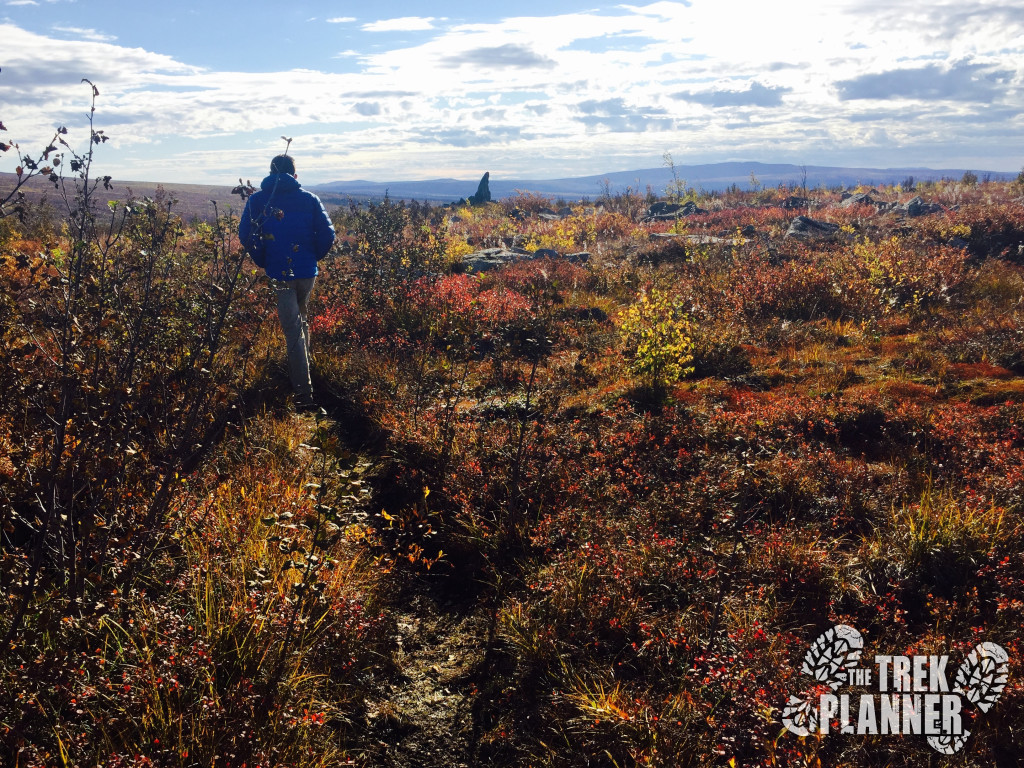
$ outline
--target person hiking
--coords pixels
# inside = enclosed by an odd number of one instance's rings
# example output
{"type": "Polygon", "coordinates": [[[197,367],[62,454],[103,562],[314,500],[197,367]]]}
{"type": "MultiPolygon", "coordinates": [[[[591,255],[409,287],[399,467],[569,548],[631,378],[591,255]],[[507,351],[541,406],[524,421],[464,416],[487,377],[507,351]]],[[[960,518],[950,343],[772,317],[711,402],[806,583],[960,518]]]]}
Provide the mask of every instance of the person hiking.
{"type": "Polygon", "coordinates": [[[318,262],[328,254],[334,242],[335,230],[320,200],[315,194],[302,189],[298,181],[293,158],[285,154],[272,158],[269,175],[261,182],[261,190],[249,197],[239,223],[238,233],[240,240],[255,263],[264,269],[276,292],[278,315],[286,341],[290,377],[294,392],[295,405],[298,410],[315,409],[310,372],[310,350],[307,311],[308,304],[318,271],[318,262]]]}

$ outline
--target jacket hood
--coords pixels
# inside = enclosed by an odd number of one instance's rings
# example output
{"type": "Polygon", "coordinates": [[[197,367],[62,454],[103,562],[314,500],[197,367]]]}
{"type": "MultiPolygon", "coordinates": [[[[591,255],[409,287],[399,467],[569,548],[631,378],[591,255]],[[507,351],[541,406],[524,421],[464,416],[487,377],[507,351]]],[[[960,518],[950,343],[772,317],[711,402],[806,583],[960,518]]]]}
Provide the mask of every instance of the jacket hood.
{"type": "Polygon", "coordinates": [[[276,183],[276,193],[281,193],[293,191],[299,189],[301,186],[297,179],[291,175],[286,173],[271,174],[264,178],[261,184],[261,189],[269,193],[275,190],[276,183]]]}

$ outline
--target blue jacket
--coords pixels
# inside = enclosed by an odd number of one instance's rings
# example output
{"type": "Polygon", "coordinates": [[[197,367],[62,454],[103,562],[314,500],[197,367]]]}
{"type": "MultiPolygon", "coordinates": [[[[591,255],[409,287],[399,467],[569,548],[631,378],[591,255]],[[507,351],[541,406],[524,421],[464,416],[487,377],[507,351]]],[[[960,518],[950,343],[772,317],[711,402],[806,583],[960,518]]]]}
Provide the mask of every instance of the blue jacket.
{"type": "Polygon", "coordinates": [[[269,277],[277,279],[298,279],[314,277],[318,274],[317,262],[328,254],[333,244],[335,233],[333,226],[321,202],[317,196],[303,189],[293,175],[281,173],[268,175],[261,183],[261,190],[249,197],[239,223],[239,235],[241,242],[257,264],[264,268],[269,277]]]}

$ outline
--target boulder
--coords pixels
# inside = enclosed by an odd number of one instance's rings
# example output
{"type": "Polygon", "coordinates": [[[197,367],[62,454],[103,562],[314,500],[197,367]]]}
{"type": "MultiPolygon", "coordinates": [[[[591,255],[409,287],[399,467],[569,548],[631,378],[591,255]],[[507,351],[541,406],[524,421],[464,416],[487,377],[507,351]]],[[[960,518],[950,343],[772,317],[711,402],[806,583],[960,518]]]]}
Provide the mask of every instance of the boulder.
{"type": "Polygon", "coordinates": [[[810,205],[810,200],[804,197],[796,196],[788,196],[781,204],[782,209],[792,210],[806,208],[810,205]]]}
{"type": "Polygon", "coordinates": [[[533,252],[532,257],[537,259],[546,258],[558,258],[559,256],[558,252],[553,249],[547,248],[540,248],[533,252]]]}
{"type": "Polygon", "coordinates": [[[916,196],[899,206],[897,210],[901,211],[910,217],[915,217],[943,212],[944,208],[940,205],[935,203],[926,203],[920,196],[916,196]]]}
{"type": "Polygon", "coordinates": [[[554,259],[563,258],[572,263],[587,263],[590,258],[590,252],[580,252],[569,254],[563,257],[554,249],[542,248],[530,252],[518,247],[509,248],[492,248],[480,250],[464,256],[462,260],[467,272],[472,273],[485,272],[513,262],[545,258],[554,259]]]}
{"type": "Polygon", "coordinates": [[[478,185],[476,193],[469,198],[470,204],[475,206],[482,205],[491,201],[491,194],[489,188],[489,172],[485,172],[478,185]]]}
{"type": "Polygon", "coordinates": [[[663,201],[658,201],[650,206],[645,220],[652,221],[674,220],[680,217],[706,213],[707,211],[698,207],[694,201],[688,201],[684,204],[674,203],[670,203],[663,201]]]}
{"type": "Polygon", "coordinates": [[[480,250],[464,256],[463,261],[467,272],[473,273],[480,272],[485,272],[522,258],[525,253],[502,248],[492,248],[480,250]]]}
{"type": "Polygon", "coordinates": [[[806,216],[798,216],[792,222],[784,237],[808,241],[834,239],[840,229],[839,225],[833,223],[818,221],[806,216]]]}
{"type": "Polygon", "coordinates": [[[562,218],[566,218],[572,215],[573,212],[571,208],[567,207],[561,207],[556,213],[562,218]]]}
{"type": "Polygon", "coordinates": [[[665,201],[657,201],[650,206],[648,212],[648,216],[652,216],[661,215],[678,211],[682,206],[678,204],[669,203],[665,201]]]}
{"type": "Polygon", "coordinates": [[[841,207],[846,208],[856,205],[876,205],[877,201],[868,193],[857,193],[844,198],[841,204],[841,207]]]}

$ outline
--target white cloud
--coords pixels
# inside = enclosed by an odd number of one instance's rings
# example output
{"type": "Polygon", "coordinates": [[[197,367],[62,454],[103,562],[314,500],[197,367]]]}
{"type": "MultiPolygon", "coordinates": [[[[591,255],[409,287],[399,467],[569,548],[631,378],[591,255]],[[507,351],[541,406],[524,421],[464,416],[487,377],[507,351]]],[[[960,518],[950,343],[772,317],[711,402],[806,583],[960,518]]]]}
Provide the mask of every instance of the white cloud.
{"type": "Polygon", "coordinates": [[[5,5],[12,6],[37,6],[40,4],[35,0],[8,0],[5,5]]]}
{"type": "Polygon", "coordinates": [[[73,35],[82,39],[94,42],[111,42],[117,39],[116,36],[104,34],[90,28],[86,28],[70,26],[62,26],[56,25],[52,27],[53,31],[73,35]]]}
{"type": "Polygon", "coordinates": [[[362,30],[370,32],[421,31],[434,29],[433,21],[435,17],[402,17],[367,23],[362,26],[362,30]]]}
{"type": "Polygon", "coordinates": [[[357,20],[355,17],[334,17],[326,19],[327,23],[340,24],[351,23],[357,20]]]}
{"type": "MultiPolygon", "coordinates": [[[[551,16],[513,16],[489,23],[439,25],[440,17],[407,17],[363,25],[372,31],[436,30],[415,44],[359,41],[336,55],[339,73],[310,70],[252,72],[203,70],[156,53],[87,39],[57,41],[0,24],[5,58],[0,87],[7,127],[53,133],[49,119],[80,119],[83,94],[76,89],[82,76],[94,79],[101,91],[96,119],[120,148],[130,142],[163,140],[192,149],[216,144],[217,167],[238,167],[237,173],[259,175],[284,125],[295,139],[292,149],[317,160],[303,176],[311,182],[350,177],[383,178],[495,174],[543,177],[604,172],[659,161],[668,149],[679,163],[734,159],[792,160],[809,164],[859,156],[861,164],[956,166],[955,157],[971,155],[966,167],[1013,169],[1024,165],[1024,155],[1007,136],[1015,136],[1014,116],[1024,111],[1024,15],[999,0],[936,0],[924,7],[915,0],[792,0],[785,15],[764,2],[693,0],[689,5],[665,1],[551,16]],[[985,105],[964,97],[984,75],[985,105]]],[[[123,177],[204,181],[194,175],[206,166],[154,158],[119,172],[123,177]]]]}

